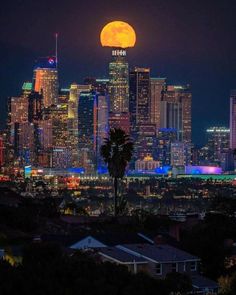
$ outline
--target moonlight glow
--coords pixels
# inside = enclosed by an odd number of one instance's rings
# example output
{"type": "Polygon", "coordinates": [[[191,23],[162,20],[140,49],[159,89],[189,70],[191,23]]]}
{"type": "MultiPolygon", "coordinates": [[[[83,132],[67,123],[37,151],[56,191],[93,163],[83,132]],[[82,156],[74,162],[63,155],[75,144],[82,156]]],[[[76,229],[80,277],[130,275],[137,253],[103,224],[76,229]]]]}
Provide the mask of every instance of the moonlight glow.
{"type": "Polygon", "coordinates": [[[115,21],[108,23],[102,30],[100,35],[100,39],[102,46],[113,47],[123,48],[134,47],[136,40],[136,35],[134,29],[128,23],[121,21],[115,21]]]}

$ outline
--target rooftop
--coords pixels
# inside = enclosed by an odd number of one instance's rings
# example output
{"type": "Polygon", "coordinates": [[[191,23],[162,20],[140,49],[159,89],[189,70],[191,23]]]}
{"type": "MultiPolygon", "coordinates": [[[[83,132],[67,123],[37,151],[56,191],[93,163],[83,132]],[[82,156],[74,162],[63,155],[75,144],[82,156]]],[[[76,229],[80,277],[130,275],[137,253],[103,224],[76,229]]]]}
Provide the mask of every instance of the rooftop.
{"type": "Polygon", "coordinates": [[[161,245],[139,244],[125,244],[123,245],[118,245],[119,249],[126,251],[135,255],[144,257],[155,262],[163,263],[172,262],[191,261],[200,260],[199,258],[179,249],[176,248],[169,245],[161,245]]]}

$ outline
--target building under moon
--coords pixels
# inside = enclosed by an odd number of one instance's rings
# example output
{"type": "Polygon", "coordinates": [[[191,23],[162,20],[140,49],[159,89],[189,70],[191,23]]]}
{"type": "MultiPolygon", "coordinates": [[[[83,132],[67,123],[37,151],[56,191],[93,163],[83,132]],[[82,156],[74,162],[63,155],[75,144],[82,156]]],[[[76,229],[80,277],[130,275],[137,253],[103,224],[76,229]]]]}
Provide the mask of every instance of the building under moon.
{"type": "Polygon", "coordinates": [[[112,114],[110,114],[110,127],[119,127],[127,131],[129,124],[129,67],[128,63],[126,59],[127,53],[127,48],[134,47],[136,40],[136,35],[134,29],[128,23],[120,21],[114,21],[107,24],[102,30],[100,35],[100,39],[102,46],[111,48],[112,60],[109,64],[109,84],[110,108],[112,114]]]}

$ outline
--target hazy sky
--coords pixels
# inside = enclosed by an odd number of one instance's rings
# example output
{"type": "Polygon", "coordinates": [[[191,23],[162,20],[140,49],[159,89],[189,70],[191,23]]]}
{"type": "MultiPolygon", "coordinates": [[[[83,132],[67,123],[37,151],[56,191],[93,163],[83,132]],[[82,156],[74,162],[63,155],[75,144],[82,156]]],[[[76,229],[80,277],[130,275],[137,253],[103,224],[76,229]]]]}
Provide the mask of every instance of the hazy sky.
{"type": "Polygon", "coordinates": [[[198,143],[204,141],[204,129],[212,125],[228,125],[229,103],[229,97],[230,89],[236,88],[236,1],[226,0],[141,0],[88,1],[72,0],[63,1],[49,0],[14,0],[1,2],[0,11],[0,96],[2,106],[0,110],[1,122],[4,122],[6,109],[5,108],[7,96],[18,95],[23,81],[32,79],[32,68],[36,57],[54,54],[54,33],[59,32],[59,65],[61,86],[66,87],[73,81],[81,82],[85,76],[106,76],[110,54],[109,49],[105,49],[100,46],[99,35],[103,25],[112,20],[125,20],[135,28],[137,35],[137,44],[135,48],[129,50],[128,57],[131,66],[147,66],[151,68],[152,76],[162,76],[167,77],[170,83],[188,83],[192,85],[193,99],[193,142],[198,143]]]}

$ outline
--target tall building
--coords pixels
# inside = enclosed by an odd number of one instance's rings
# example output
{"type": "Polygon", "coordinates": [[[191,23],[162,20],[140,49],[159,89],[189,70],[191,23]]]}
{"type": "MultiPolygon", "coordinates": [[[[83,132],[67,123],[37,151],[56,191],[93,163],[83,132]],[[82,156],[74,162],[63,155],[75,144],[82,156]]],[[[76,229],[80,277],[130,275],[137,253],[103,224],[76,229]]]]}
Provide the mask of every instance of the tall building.
{"type": "Polygon", "coordinates": [[[33,81],[33,87],[34,91],[39,93],[43,95],[43,101],[44,107],[48,107],[52,105],[57,104],[58,100],[58,92],[59,88],[58,79],[58,73],[56,59],[55,57],[46,57],[44,58],[39,58],[36,63],[34,70],[33,81]]]}
{"type": "Polygon", "coordinates": [[[110,129],[117,128],[117,129],[119,128],[125,131],[126,134],[130,134],[130,117],[129,113],[125,112],[121,113],[114,113],[110,112],[109,115],[109,127],[110,129]]]}
{"type": "Polygon", "coordinates": [[[138,129],[141,125],[150,123],[150,68],[142,68],[136,67],[130,72],[129,81],[130,88],[129,93],[129,107],[131,126],[131,135],[135,141],[137,139],[138,129]]]}
{"type": "Polygon", "coordinates": [[[72,166],[73,167],[77,167],[79,164],[79,160],[78,139],[78,109],[80,93],[83,92],[87,92],[91,91],[92,87],[91,84],[85,85],[80,85],[76,83],[72,83],[70,87],[69,99],[68,104],[68,135],[70,139],[69,144],[69,148],[71,152],[72,166]]]}
{"type": "Polygon", "coordinates": [[[122,49],[113,49],[112,52],[112,62],[109,63],[109,85],[108,87],[110,99],[110,111],[114,113],[120,113],[129,111],[129,69],[128,64],[126,60],[126,50],[122,49]]]}
{"type": "Polygon", "coordinates": [[[152,124],[155,124],[157,129],[159,129],[161,126],[161,103],[163,90],[165,89],[166,83],[166,78],[151,78],[150,80],[151,90],[150,109],[150,119],[152,124]]]}
{"type": "Polygon", "coordinates": [[[236,147],[236,90],[232,90],[230,96],[230,147],[231,149],[235,149],[236,147]]]}
{"type": "Polygon", "coordinates": [[[166,89],[163,93],[161,104],[161,128],[173,128],[177,130],[177,140],[182,141],[187,143],[191,143],[191,111],[192,95],[189,86],[171,85],[166,87],[166,89]]]}
{"type": "Polygon", "coordinates": [[[97,146],[96,143],[97,121],[97,115],[96,117],[97,107],[97,97],[96,93],[90,92],[81,92],[80,94],[78,110],[78,137],[79,159],[79,165],[85,169],[85,174],[92,174],[96,171],[96,166],[95,159],[97,146]]]}
{"type": "Polygon", "coordinates": [[[180,142],[173,142],[175,143],[171,143],[171,166],[175,168],[177,167],[181,167],[189,165],[191,160],[191,147],[188,143],[180,142]]]}
{"type": "Polygon", "coordinates": [[[171,164],[171,143],[172,143],[176,142],[177,136],[177,130],[172,128],[160,128],[162,129],[158,129],[157,136],[157,157],[160,162],[160,165],[163,166],[170,166],[171,164]]]}
{"type": "Polygon", "coordinates": [[[199,156],[199,164],[202,165],[216,165],[220,166],[221,164],[222,159],[222,155],[228,152],[229,150],[230,142],[229,144],[230,138],[230,129],[229,129],[225,127],[211,127],[206,130],[206,136],[207,142],[205,146],[200,149],[199,156]]]}
{"type": "Polygon", "coordinates": [[[107,138],[109,129],[109,123],[108,118],[109,120],[108,113],[109,103],[109,99],[108,95],[104,95],[98,94],[97,97],[97,131],[95,127],[96,136],[95,136],[97,141],[96,146],[96,153],[97,167],[99,167],[103,165],[103,161],[100,155],[100,149],[103,143],[104,143],[104,139],[107,138]]]}

